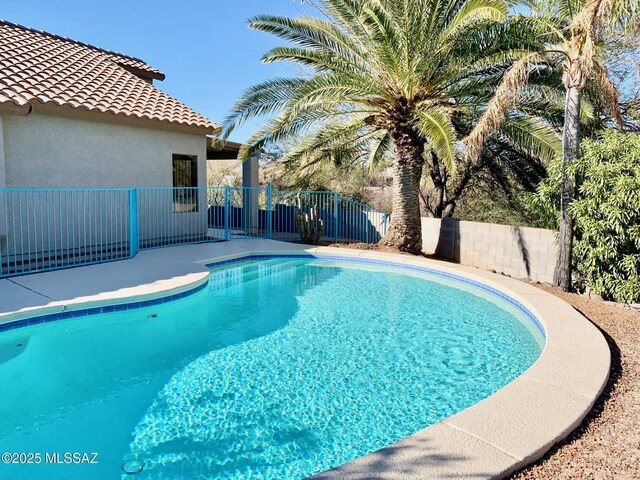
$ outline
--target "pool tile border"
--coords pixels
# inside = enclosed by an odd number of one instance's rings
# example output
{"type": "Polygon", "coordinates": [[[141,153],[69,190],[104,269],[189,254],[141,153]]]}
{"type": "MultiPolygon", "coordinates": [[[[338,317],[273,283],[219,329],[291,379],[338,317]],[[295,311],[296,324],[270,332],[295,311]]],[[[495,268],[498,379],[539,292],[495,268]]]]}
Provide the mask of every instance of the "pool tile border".
{"type": "Polygon", "coordinates": [[[208,282],[204,282],[195,287],[182,292],[152,299],[86,308],[82,308],[75,310],[66,310],[61,312],[31,317],[7,322],[0,324],[0,332],[3,332],[36,325],[74,318],[83,317],[96,314],[101,314],[140,309],[170,302],[188,297],[201,291],[207,287],[208,282]]]}
{"type": "MultiPolygon", "coordinates": [[[[416,271],[470,285],[485,291],[509,303],[528,317],[534,324],[542,335],[546,337],[546,330],[536,315],[519,301],[501,291],[481,282],[462,276],[427,267],[391,261],[357,257],[334,255],[304,253],[298,254],[274,253],[272,254],[243,254],[237,257],[204,264],[208,268],[213,268],[225,266],[247,261],[274,259],[278,258],[301,259],[305,258],[312,259],[387,266],[416,271]]],[[[71,310],[19,319],[0,324],[0,332],[2,332],[55,321],[101,314],[145,308],[182,299],[195,294],[207,287],[207,281],[183,292],[146,300],[121,303],[117,304],[71,310]]]]}
{"type": "Polygon", "coordinates": [[[206,268],[214,268],[252,260],[261,260],[281,258],[285,258],[297,259],[304,258],[324,260],[342,261],[352,263],[357,263],[388,266],[420,272],[470,285],[496,296],[512,305],[529,318],[534,324],[542,335],[546,338],[546,331],[544,326],[533,312],[513,297],[499,290],[479,281],[451,273],[442,271],[427,267],[385,260],[378,260],[370,258],[339,256],[337,255],[313,254],[306,253],[297,255],[295,254],[275,254],[252,254],[205,264],[206,268]]]}

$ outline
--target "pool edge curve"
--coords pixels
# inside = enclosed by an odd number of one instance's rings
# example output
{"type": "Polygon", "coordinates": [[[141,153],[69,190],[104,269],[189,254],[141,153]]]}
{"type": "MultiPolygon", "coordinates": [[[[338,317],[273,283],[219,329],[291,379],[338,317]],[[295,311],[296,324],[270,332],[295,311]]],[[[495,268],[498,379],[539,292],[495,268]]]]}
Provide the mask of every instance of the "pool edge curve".
{"type": "MultiPolygon", "coordinates": [[[[91,310],[140,308],[149,304],[166,302],[195,293],[204,287],[209,277],[204,265],[249,257],[296,255],[339,258],[347,260],[359,259],[442,272],[488,286],[521,304],[538,319],[544,329],[546,340],[541,356],[528,370],[497,392],[469,408],[382,449],[312,477],[316,479],[362,479],[375,477],[380,479],[465,478],[502,478],[542,457],[553,445],[564,438],[580,424],[602,392],[608,380],[610,365],[610,352],[606,341],[598,329],[566,302],[529,284],[507,277],[477,269],[426,258],[372,251],[326,247],[309,247],[270,241],[237,241],[238,248],[213,248],[209,245],[167,248],[162,252],[169,257],[173,249],[184,262],[189,262],[193,271],[178,276],[167,273],[163,279],[126,292],[120,291],[109,300],[109,293],[98,296],[78,297],[3,313],[0,317],[0,331],[42,323],[45,316],[75,317],[97,312],[91,310]]],[[[67,270],[65,274],[82,269],[100,270],[100,265],[67,270]]],[[[57,271],[37,274],[55,279],[57,271]]],[[[158,253],[147,256],[150,261],[158,260],[158,253]]],[[[127,260],[110,265],[126,264],[127,260]]]]}

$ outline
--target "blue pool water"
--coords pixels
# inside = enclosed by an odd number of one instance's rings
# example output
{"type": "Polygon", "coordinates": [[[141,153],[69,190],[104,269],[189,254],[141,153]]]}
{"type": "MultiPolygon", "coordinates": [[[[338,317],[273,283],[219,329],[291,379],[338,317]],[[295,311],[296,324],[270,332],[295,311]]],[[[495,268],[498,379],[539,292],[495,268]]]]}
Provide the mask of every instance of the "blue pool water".
{"type": "Polygon", "coordinates": [[[532,321],[511,304],[475,287],[422,273],[381,266],[312,259],[280,258],[240,262],[213,269],[208,288],[181,300],[157,306],[65,320],[4,332],[0,337],[0,452],[40,453],[40,465],[0,464],[0,478],[49,479],[298,479],[334,467],[385,446],[480,401],[517,377],[538,358],[544,340],[532,321]],[[66,452],[97,453],[97,464],[45,464],[45,454],[58,453],[62,463],[66,452]]]}

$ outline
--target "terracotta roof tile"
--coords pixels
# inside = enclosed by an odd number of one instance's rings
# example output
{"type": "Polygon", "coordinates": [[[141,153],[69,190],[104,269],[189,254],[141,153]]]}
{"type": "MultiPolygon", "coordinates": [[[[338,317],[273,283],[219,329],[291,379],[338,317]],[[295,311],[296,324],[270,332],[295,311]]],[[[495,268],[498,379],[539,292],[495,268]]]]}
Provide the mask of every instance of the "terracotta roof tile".
{"type": "Polygon", "coordinates": [[[57,105],[130,117],[136,117],[210,129],[218,128],[213,122],[156,88],[142,78],[164,79],[164,74],[138,59],[44,32],[0,20],[0,104],[11,103],[17,106],[40,103],[57,105]]]}

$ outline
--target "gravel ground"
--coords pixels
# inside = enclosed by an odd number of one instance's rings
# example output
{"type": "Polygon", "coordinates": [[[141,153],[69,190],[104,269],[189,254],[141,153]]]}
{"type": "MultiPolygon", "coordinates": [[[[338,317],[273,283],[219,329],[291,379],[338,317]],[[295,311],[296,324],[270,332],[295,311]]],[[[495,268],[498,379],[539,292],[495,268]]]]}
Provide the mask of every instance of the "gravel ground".
{"type": "Polygon", "coordinates": [[[513,479],[640,479],[640,312],[605,302],[563,292],[551,287],[536,285],[569,303],[600,328],[607,339],[612,353],[612,370],[605,390],[590,413],[579,427],[566,439],[554,447],[543,459],[515,474],[513,479]]]}
{"type": "MultiPolygon", "coordinates": [[[[556,480],[569,479],[602,480],[607,479],[640,480],[640,311],[570,293],[545,285],[536,284],[535,286],[555,295],[570,304],[596,325],[607,339],[612,355],[612,370],[605,390],[581,425],[564,440],[555,446],[540,460],[513,475],[512,479],[556,480]]],[[[357,244],[351,245],[331,244],[336,247],[398,252],[394,250],[374,245],[357,244]]]]}

